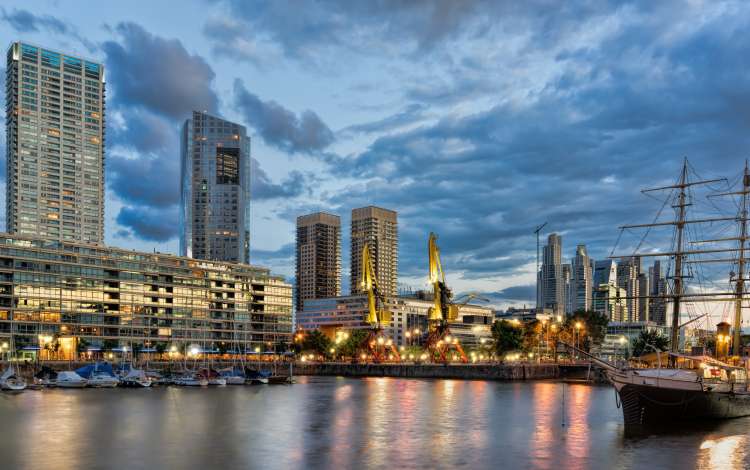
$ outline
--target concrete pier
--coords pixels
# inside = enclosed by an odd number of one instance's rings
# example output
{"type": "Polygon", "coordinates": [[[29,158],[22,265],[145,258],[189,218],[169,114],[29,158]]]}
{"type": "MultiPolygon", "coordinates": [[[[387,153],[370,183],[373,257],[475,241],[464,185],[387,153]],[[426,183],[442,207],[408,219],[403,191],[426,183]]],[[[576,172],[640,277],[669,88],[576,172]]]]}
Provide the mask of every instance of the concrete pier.
{"type": "Polygon", "coordinates": [[[427,364],[363,364],[341,363],[296,363],[294,369],[294,375],[362,377],[390,377],[413,378],[499,380],[521,380],[554,379],[560,377],[560,367],[556,364],[453,364],[449,365],[427,364]]]}

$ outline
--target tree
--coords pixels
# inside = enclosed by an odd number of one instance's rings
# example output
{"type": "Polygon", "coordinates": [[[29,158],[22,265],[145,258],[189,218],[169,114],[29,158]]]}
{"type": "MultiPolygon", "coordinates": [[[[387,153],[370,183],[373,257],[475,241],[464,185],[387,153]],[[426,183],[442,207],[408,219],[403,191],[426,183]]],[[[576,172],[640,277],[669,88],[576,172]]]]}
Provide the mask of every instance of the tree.
{"type": "Polygon", "coordinates": [[[323,333],[319,330],[313,330],[306,333],[301,346],[302,351],[312,351],[320,355],[327,356],[330,354],[330,350],[333,344],[331,340],[323,333]]]}
{"type": "Polygon", "coordinates": [[[501,357],[507,352],[517,350],[521,348],[523,340],[523,329],[514,325],[510,322],[505,320],[500,320],[493,323],[492,329],[492,333],[495,345],[496,353],[501,357]]]}
{"type": "Polygon", "coordinates": [[[167,349],[167,343],[163,342],[157,342],[154,347],[157,353],[161,357],[163,356],[167,349]]]}
{"type": "Polygon", "coordinates": [[[356,329],[348,332],[349,337],[337,346],[337,352],[340,356],[349,357],[355,357],[358,355],[358,351],[362,348],[369,335],[369,331],[362,329],[356,329]]]}
{"type": "Polygon", "coordinates": [[[575,342],[574,338],[578,337],[578,341],[580,348],[589,351],[593,345],[599,345],[603,342],[609,320],[607,316],[601,313],[594,311],[587,311],[582,309],[577,311],[572,315],[566,318],[561,335],[563,339],[571,344],[575,342]],[[583,326],[579,329],[575,328],[578,322],[583,326]]]}
{"type": "Polygon", "coordinates": [[[89,345],[90,345],[89,341],[84,338],[78,338],[76,349],[77,353],[80,354],[84,353],[89,345]]]}
{"type": "Polygon", "coordinates": [[[654,352],[654,348],[660,351],[666,350],[669,344],[669,340],[667,337],[663,336],[656,330],[642,330],[638,337],[633,340],[632,347],[632,354],[636,357],[643,355],[650,352],[654,352]]]}

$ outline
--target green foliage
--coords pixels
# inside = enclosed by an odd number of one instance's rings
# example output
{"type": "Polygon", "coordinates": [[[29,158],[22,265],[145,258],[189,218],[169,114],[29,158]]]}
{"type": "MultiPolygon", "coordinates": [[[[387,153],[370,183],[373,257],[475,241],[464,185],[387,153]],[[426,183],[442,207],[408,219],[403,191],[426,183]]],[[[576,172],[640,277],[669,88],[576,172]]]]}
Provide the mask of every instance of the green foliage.
{"type": "Polygon", "coordinates": [[[333,342],[323,333],[319,330],[313,330],[305,333],[301,348],[303,352],[308,351],[326,356],[330,355],[330,350],[333,346],[333,342]]]}
{"type": "Polygon", "coordinates": [[[77,353],[84,353],[86,350],[90,345],[89,341],[84,338],[78,338],[76,349],[77,353]]]}
{"type": "Polygon", "coordinates": [[[492,329],[492,333],[495,345],[495,350],[498,355],[502,357],[505,353],[520,349],[523,343],[523,327],[517,326],[506,320],[500,320],[493,323],[492,329]]]}
{"type": "Polygon", "coordinates": [[[349,337],[338,345],[333,346],[337,348],[337,355],[344,357],[356,357],[358,354],[361,348],[366,348],[365,342],[369,335],[369,330],[357,329],[359,330],[352,330],[347,332],[349,337]]]}
{"type": "Polygon", "coordinates": [[[166,351],[168,346],[167,347],[167,343],[163,342],[159,342],[155,344],[154,348],[157,352],[159,355],[163,355],[166,351]]]}
{"type": "Polygon", "coordinates": [[[104,340],[102,344],[102,348],[105,350],[110,350],[115,348],[118,346],[118,342],[116,340],[108,339],[104,340]]]}
{"type": "Polygon", "coordinates": [[[593,345],[599,345],[603,342],[609,320],[607,316],[601,313],[594,311],[578,310],[572,315],[567,317],[564,323],[564,339],[572,343],[577,334],[579,346],[583,349],[588,351],[593,345]],[[575,325],[579,322],[583,325],[580,330],[576,330],[575,325]]]}
{"type": "Polygon", "coordinates": [[[663,351],[667,349],[669,345],[669,339],[666,337],[661,335],[658,331],[652,330],[645,330],[640,333],[638,337],[633,340],[632,347],[632,355],[636,357],[646,354],[650,352],[654,352],[654,348],[663,351]]]}

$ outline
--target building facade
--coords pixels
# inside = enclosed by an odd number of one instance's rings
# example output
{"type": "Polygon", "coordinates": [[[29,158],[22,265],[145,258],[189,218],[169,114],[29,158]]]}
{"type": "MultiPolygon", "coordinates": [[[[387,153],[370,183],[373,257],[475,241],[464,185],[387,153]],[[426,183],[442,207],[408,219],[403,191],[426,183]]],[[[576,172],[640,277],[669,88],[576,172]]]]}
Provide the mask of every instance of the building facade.
{"type": "Polygon", "coordinates": [[[362,272],[362,250],[365,243],[369,243],[377,281],[381,292],[388,297],[396,297],[397,293],[398,271],[398,231],[397,212],[373,206],[353,209],[351,221],[351,256],[350,260],[351,268],[350,277],[351,295],[362,294],[360,283],[362,272]]]}
{"type": "Polygon", "coordinates": [[[649,314],[651,321],[659,325],[667,325],[667,302],[664,297],[667,292],[667,286],[665,273],[662,269],[661,262],[657,259],[649,270],[649,284],[650,289],[649,308],[649,314]]]}
{"type": "MultiPolygon", "coordinates": [[[[338,330],[368,329],[372,327],[366,322],[368,308],[366,295],[353,295],[333,298],[306,300],[302,311],[297,312],[297,329],[302,330],[311,330],[320,329],[332,337],[338,330]]],[[[385,308],[392,313],[392,323],[383,329],[385,334],[392,339],[397,346],[404,346],[418,344],[426,337],[428,324],[427,320],[428,310],[435,304],[430,300],[408,296],[388,297],[385,308]],[[419,330],[421,338],[407,337],[406,332],[419,330]]],[[[464,305],[459,310],[459,316],[456,321],[449,324],[452,335],[458,338],[460,343],[466,348],[474,347],[481,343],[483,338],[487,341],[491,336],[491,328],[494,313],[490,308],[477,305],[464,305]]]]}
{"type": "Polygon", "coordinates": [[[78,57],[15,41],[7,51],[6,80],[6,224],[7,232],[61,241],[104,242],[105,75],[103,65],[78,57]]]}
{"type": "Polygon", "coordinates": [[[271,275],[268,269],[240,264],[204,261],[164,254],[144,253],[94,245],[36,239],[0,233],[0,337],[8,338],[12,335],[17,349],[40,347],[44,349],[54,342],[64,349],[74,347],[80,340],[102,347],[119,345],[152,347],[159,344],[184,348],[191,345],[210,350],[223,349],[265,350],[289,343],[291,338],[292,288],[280,277],[271,275]]]}
{"type": "Polygon", "coordinates": [[[297,217],[296,248],[296,311],[302,310],[303,301],[311,299],[337,297],[341,295],[341,225],[340,216],[319,212],[297,217]]]}
{"type": "Polygon", "coordinates": [[[181,227],[180,254],[191,258],[249,264],[250,214],[250,142],[245,127],[202,112],[196,112],[183,124],[181,140],[181,208],[180,221],[181,227]]]}
{"type": "Polygon", "coordinates": [[[571,286],[571,311],[574,312],[580,310],[590,310],[593,294],[593,264],[591,258],[587,255],[586,245],[577,245],[576,252],[571,264],[572,277],[571,286]]]}
{"type": "Polygon", "coordinates": [[[627,314],[626,291],[615,285],[603,283],[594,290],[594,294],[592,306],[593,310],[606,316],[610,321],[617,322],[623,322],[628,321],[627,314]]]}
{"type": "Polygon", "coordinates": [[[595,289],[604,284],[615,286],[617,285],[617,264],[612,260],[602,260],[594,262],[594,268],[593,281],[595,289]]]}
{"type": "Polygon", "coordinates": [[[627,311],[625,321],[634,322],[643,321],[639,318],[640,306],[640,286],[638,277],[641,271],[641,261],[639,257],[635,257],[627,259],[622,259],[617,265],[617,286],[625,290],[627,311]]]}
{"type": "Polygon", "coordinates": [[[556,314],[561,314],[565,313],[566,300],[565,289],[565,280],[563,271],[562,256],[562,237],[555,233],[548,235],[548,242],[543,251],[543,260],[541,269],[538,275],[539,287],[537,309],[551,309],[556,314]]]}

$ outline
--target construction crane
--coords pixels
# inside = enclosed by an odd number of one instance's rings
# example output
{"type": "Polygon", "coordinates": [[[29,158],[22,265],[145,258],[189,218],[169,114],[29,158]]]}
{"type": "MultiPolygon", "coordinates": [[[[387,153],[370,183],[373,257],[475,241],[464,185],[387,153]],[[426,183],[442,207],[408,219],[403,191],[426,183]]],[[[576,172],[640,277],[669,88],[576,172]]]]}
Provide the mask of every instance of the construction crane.
{"type": "Polygon", "coordinates": [[[385,308],[386,302],[385,296],[379,290],[370,252],[369,244],[365,243],[362,252],[362,272],[360,280],[360,287],[367,293],[368,301],[368,312],[366,320],[371,328],[367,337],[360,347],[360,357],[364,359],[371,359],[375,362],[392,361],[400,361],[398,350],[391,339],[386,337],[383,333],[383,328],[390,325],[392,316],[391,312],[383,308],[378,308],[378,302],[385,308]]]}
{"type": "Polygon", "coordinates": [[[438,362],[446,363],[448,359],[448,353],[452,351],[457,352],[462,362],[469,362],[457,338],[451,335],[448,323],[458,319],[459,305],[452,302],[452,293],[447,286],[444,273],[440,259],[440,252],[437,243],[437,237],[434,233],[430,233],[428,243],[429,273],[429,280],[433,288],[433,305],[428,312],[428,334],[426,345],[432,359],[438,362]]]}

